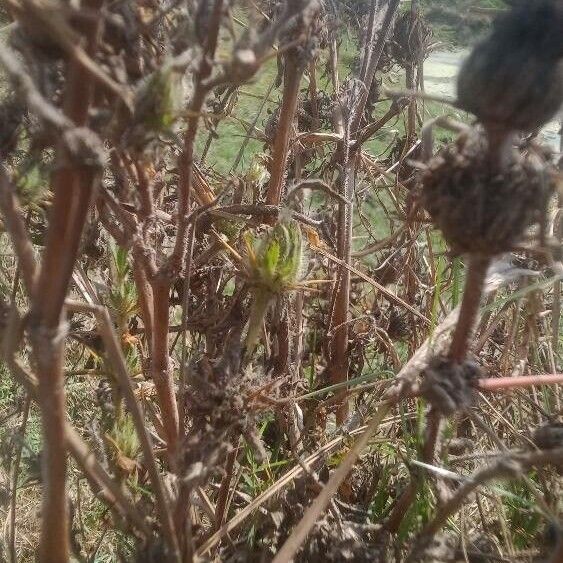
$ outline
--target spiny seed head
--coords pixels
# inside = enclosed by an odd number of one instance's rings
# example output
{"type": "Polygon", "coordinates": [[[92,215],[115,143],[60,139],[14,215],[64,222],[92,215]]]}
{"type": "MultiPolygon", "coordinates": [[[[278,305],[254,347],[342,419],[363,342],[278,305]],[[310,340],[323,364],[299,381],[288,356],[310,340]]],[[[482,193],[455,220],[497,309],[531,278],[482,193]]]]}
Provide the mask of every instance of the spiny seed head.
{"type": "Polygon", "coordinates": [[[252,283],[265,289],[272,293],[280,293],[289,289],[299,280],[304,256],[304,247],[301,230],[297,222],[293,220],[283,219],[263,233],[259,238],[247,237],[248,262],[249,278],[252,283]]]}
{"type": "Polygon", "coordinates": [[[140,446],[139,441],[133,420],[130,415],[123,415],[116,420],[109,437],[112,443],[119,453],[133,459],[138,455],[140,446]]]}
{"type": "Polygon", "coordinates": [[[461,135],[456,142],[445,147],[429,164],[422,177],[422,203],[454,252],[458,254],[471,253],[494,255],[511,250],[529,227],[541,219],[547,200],[554,186],[554,175],[547,167],[540,165],[539,160],[533,156],[520,154],[514,151],[509,164],[501,170],[490,155],[487,139],[481,131],[473,130],[461,135]]]}

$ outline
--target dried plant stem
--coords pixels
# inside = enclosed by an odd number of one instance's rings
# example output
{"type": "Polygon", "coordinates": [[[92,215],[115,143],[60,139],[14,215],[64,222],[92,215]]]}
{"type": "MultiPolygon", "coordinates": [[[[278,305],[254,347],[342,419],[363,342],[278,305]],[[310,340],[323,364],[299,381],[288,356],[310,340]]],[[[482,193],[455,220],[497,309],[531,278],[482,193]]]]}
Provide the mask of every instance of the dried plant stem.
{"type": "Polygon", "coordinates": [[[8,538],[10,559],[11,563],[17,563],[16,542],[16,519],[17,497],[18,482],[21,458],[26,428],[28,419],[31,400],[29,394],[25,400],[22,417],[22,421],[18,433],[18,440],[16,453],[12,471],[11,488],[11,497],[9,517],[9,531],[8,538]]]}
{"type": "MultiPolygon", "coordinates": [[[[459,315],[454,329],[449,351],[450,358],[457,363],[465,359],[484,290],[487,271],[491,261],[489,257],[470,255],[466,283],[459,315]]],[[[407,512],[415,498],[418,483],[413,479],[395,506],[385,525],[386,529],[392,533],[396,533],[407,512]]],[[[438,411],[431,409],[428,414],[426,425],[426,435],[422,453],[423,462],[432,463],[441,428],[442,416],[438,411]]]]}
{"type": "Polygon", "coordinates": [[[300,60],[297,48],[291,48],[286,53],[284,60],[284,83],[282,104],[280,108],[278,124],[275,135],[272,153],[272,163],[270,171],[270,181],[266,198],[266,203],[270,205],[280,205],[284,178],[290,145],[291,131],[294,123],[300,84],[304,70],[304,66],[300,60]]]}
{"type": "Polygon", "coordinates": [[[133,260],[132,269],[136,287],[138,292],[140,312],[144,327],[146,340],[149,346],[152,346],[153,324],[154,300],[153,289],[148,279],[146,271],[141,260],[134,255],[133,260]]]}
{"type": "Polygon", "coordinates": [[[179,418],[174,383],[171,371],[168,347],[170,292],[170,284],[169,280],[157,277],[151,283],[153,298],[151,361],[151,374],[158,396],[158,401],[161,413],[163,426],[165,430],[169,459],[173,462],[177,453],[179,433],[179,418]]]}
{"type": "MultiPolygon", "coordinates": [[[[63,384],[65,328],[61,323],[61,314],[79,245],[80,237],[92,199],[98,171],[75,164],[61,162],[61,166],[53,175],[54,196],[42,265],[32,305],[32,315],[33,323],[30,336],[39,379],[39,390],[44,446],[42,462],[43,488],[42,526],[39,557],[42,562],[64,563],[69,560],[69,530],[66,479],[65,401],[63,384]]],[[[64,113],[77,127],[86,125],[94,81],[88,71],[74,59],[69,64],[67,84],[64,101],[64,113]]],[[[97,49],[98,18],[94,18],[82,27],[89,55],[97,49]]],[[[91,0],[85,4],[96,13],[100,11],[104,0],[91,0]]],[[[67,149],[61,145],[58,157],[64,160],[67,149]]]]}
{"type": "Polygon", "coordinates": [[[141,445],[144,458],[156,498],[159,517],[168,546],[171,560],[179,563],[180,557],[177,535],[175,531],[169,499],[161,479],[154,453],[150,436],[146,428],[143,413],[132,387],[125,359],[116,335],[107,309],[94,306],[93,308],[106,349],[109,358],[113,365],[123,394],[134,421],[141,445]]]}
{"type": "MultiPolygon", "coordinates": [[[[334,332],[334,336],[330,344],[330,366],[329,375],[331,384],[338,384],[346,381],[348,377],[348,352],[350,281],[350,270],[343,265],[338,269],[333,298],[334,303],[329,332],[334,332]]],[[[351,261],[352,231],[352,218],[353,210],[352,199],[354,191],[355,173],[355,158],[349,159],[347,136],[341,148],[343,152],[342,161],[341,194],[346,202],[339,202],[338,217],[337,243],[338,258],[347,266],[351,261]]],[[[337,404],[336,418],[338,423],[344,422],[348,415],[349,407],[343,391],[337,404]]]]}
{"type": "Polygon", "coordinates": [[[157,391],[162,420],[166,435],[169,459],[174,465],[177,452],[180,429],[180,423],[173,378],[170,368],[168,345],[170,294],[172,285],[182,271],[187,247],[187,239],[189,224],[188,219],[195,173],[194,154],[195,143],[201,111],[209,90],[205,82],[212,72],[213,64],[223,10],[223,0],[214,0],[212,11],[210,25],[196,78],[196,82],[192,100],[189,105],[188,124],[184,140],[184,146],[178,161],[180,176],[178,188],[178,204],[177,208],[178,226],[173,251],[151,281],[153,296],[151,355],[151,374],[157,391]]]}
{"type": "Polygon", "coordinates": [[[491,258],[486,256],[476,255],[471,255],[468,260],[468,266],[466,282],[459,317],[453,333],[449,351],[449,357],[456,362],[461,362],[465,359],[474,327],[477,317],[483,292],[488,268],[491,262],[491,258]]]}
{"type": "Polygon", "coordinates": [[[510,478],[517,478],[527,469],[533,466],[540,466],[553,463],[557,464],[563,462],[563,448],[520,454],[516,454],[510,457],[506,456],[494,463],[475,472],[473,476],[466,481],[442,507],[438,512],[433,520],[427,524],[420,534],[418,539],[407,560],[409,562],[417,561],[434,536],[446,522],[462,505],[468,496],[480,486],[493,479],[510,478]]]}
{"type": "MultiPolygon", "coordinates": [[[[415,139],[416,131],[417,98],[413,96],[409,101],[407,112],[407,148],[412,144],[415,139]]],[[[412,91],[416,91],[418,85],[415,78],[417,63],[416,61],[412,61],[406,68],[406,89],[412,91]]],[[[418,8],[418,0],[412,0],[410,9],[411,21],[414,21],[417,16],[418,8]]]]}
{"type": "MultiPolygon", "coordinates": [[[[407,487],[398,499],[385,524],[385,529],[391,533],[397,533],[399,528],[416,497],[417,491],[422,483],[421,476],[418,472],[417,475],[413,476],[407,487]]],[[[429,463],[433,462],[441,430],[443,418],[439,412],[434,409],[430,409],[427,416],[424,441],[421,453],[422,461],[429,463]]]]}
{"type": "Polygon", "coordinates": [[[360,97],[353,110],[350,126],[350,130],[354,136],[359,129],[362,117],[371,87],[384,46],[390,32],[392,22],[401,0],[390,0],[389,2],[381,3],[381,10],[385,9],[385,13],[383,17],[375,17],[373,25],[377,24],[377,29],[373,31],[368,31],[368,37],[375,39],[375,43],[370,50],[369,61],[366,65],[363,74],[361,78],[364,83],[365,88],[361,90],[360,97]]]}

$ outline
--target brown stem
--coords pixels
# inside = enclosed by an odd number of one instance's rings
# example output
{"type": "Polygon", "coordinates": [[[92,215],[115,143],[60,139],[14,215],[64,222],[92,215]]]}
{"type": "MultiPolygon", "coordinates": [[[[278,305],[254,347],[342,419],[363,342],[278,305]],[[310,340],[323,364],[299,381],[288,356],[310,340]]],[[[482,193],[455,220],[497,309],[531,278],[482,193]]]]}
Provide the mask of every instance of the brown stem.
{"type": "MultiPolygon", "coordinates": [[[[331,344],[329,377],[331,384],[337,384],[346,381],[348,377],[348,365],[349,361],[348,344],[349,323],[348,322],[350,293],[350,270],[343,266],[338,269],[337,281],[333,294],[333,309],[330,327],[335,333],[331,344]]],[[[341,194],[346,202],[340,202],[338,208],[337,250],[339,259],[345,264],[349,264],[351,260],[352,230],[352,215],[353,211],[352,198],[354,192],[355,172],[355,159],[348,159],[347,139],[342,148],[343,176],[341,182],[342,187],[341,194]]],[[[345,392],[342,392],[336,415],[337,423],[342,423],[348,415],[349,408],[345,396],[345,392]]]]}
{"type": "Polygon", "coordinates": [[[44,327],[39,327],[33,330],[31,338],[39,379],[39,391],[43,439],[42,472],[43,492],[41,537],[39,551],[39,559],[43,562],[63,562],[69,560],[69,529],[66,482],[66,453],[65,432],[66,414],[63,384],[63,353],[64,333],[44,327]]]}
{"type": "Polygon", "coordinates": [[[191,196],[194,180],[194,155],[195,141],[198,129],[200,115],[210,87],[204,82],[211,75],[217,44],[223,8],[223,0],[215,0],[211,17],[207,39],[196,76],[196,83],[193,97],[189,107],[187,128],[184,140],[184,147],[178,162],[180,177],[178,189],[178,229],[174,249],[168,260],[167,267],[175,272],[180,271],[185,253],[187,241],[188,226],[186,220],[189,212],[191,196]]]}
{"type": "Polygon", "coordinates": [[[132,269],[138,296],[140,313],[143,323],[147,345],[151,347],[153,331],[153,309],[154,305],[153,290],[151,285],[148,280],[145,270],[141,261],[134,254],[133,259],[132,269]]]}
{"type": "Polygon", "coordinates": [[[274,140],[272,154],[272,164],[270,172],[270,181],[266,198],[266,203],[270,205],[279,205],[281,197],[289,150],[291,131],[294,122],[298,99],[299,87],[304,70],[304,66],[298,59],[299,55],[297,49],[293,48],[288,51],[285,56],[284,83],[282,104],[280,108],[278,124],[274,140]]]}
{"type": "MultiPolygon", "coordinates": [[[[69,529],[66,482],[65,404],[63,371],[64,367],[64,331],[60,322],[62,309],[69,284],[80,241],[80,237],[92,199],[98,171],[72,163],[64,163],[66,149],[62,145],[59,149],[60,167],[54,174],[53,181],[54,197],[46,240],[46,247],[32,308],[33,325],[30,336],[39,376],[39,390],[44,447],[42,460],[43,486],[42,526],[39,553],[40,561],[62,563],[69,560],[69,529]]],[[[86,126],[94,82],[88,70],[73,59],[69,65],[63,112],[77,126],[86,126]]],[[[97,47],[99,20],[94,18],[83,26],[83,33],[86,39],[88,53],[93,54],[97,47]]],[[[96,13],[101,9],[104,0],[91,0],[85,4],[96,13]]]]}
{"type": "MultiPolygon", "coordinates": [[[[415,138],[416,128],[417,100],[414,96],[409,99],[409,103],[407,113],[407,149],[411,145],[415,138]]],[[[415,78],[417,65],[416,61],[411,61],[406,68],[406,86],[408,91],[416,91],[417,83],[415,78]]],[[[411,22],[414,22],[418,11],[418,0],[412,0],[410,10],[411,22]]]]}
{"type": "MultiPolygon", "coordinates": [[[[143,413],[133,389],[123,353],[113,328],[109,314],[106,309],[95,307],[94,311],[99,325],[99,329],[104,342],[107,354],[114,367],[122,391],[133,419],[140,442],[144,458],[155,494],[160,523],[169,548],[171,561],[177,563],[180,557],[176,532],[173,521],[169,498],[162,482],[156,461],[150,435],[146,428],[143,413]]],[[[174,395],[172,401],[175,407],[174,395]]]]}
{"type": "MultiPolygon", "coordinates": [[[[408,511],[415,499],[417,491],[420,487],[421,483],[421,479],[419,474],[413,476],[407,488],[396,503],[392,511],[385,524],[385,530],[393,534],[397,532],[408,511]]],[[[426,463],[432,463],[434,459],[436,448],[440,434],[442,424],[442,417],[438,411],[432,409],[428,412],[425,433],[425,439],[423,444],[421,453],[422,460],[426,463]]]]}
{"type": "Polygon", "coordinates": [[[449,351],[449,356],[453,362],[461,362],[464,360],[468,350],[472,333],[478,313],[488,268],[491,262],[490,257],[473,254],[469,256],[467,274],[461,307],[458,321],[454,330],[449,351]]]}
{"type": "Polygon", "coordinates": [[[152,282],[153,298],[153,323],[151,369],[151,374],[157,393],[163,424],[166,434],[169,457],[173,460],[177,452],[179,433],[179,423],[177,403],[175,397],[174,384],[169,364],[168,342],[170,295],[170,282],[166,279],[162,280],[158,277],[152,282]]]}
{"type": "Polygon", "coordinates": [[[361,91],[358,102],[355,106],[350,126],[350,130],[354,136],[360,125],[361,120],[378,64],[390,31],[392,22],[401,0],[390,0],[386,4],[386,11],[383,18],[375,18],[380,26],[372,36],[376,38],[376,42],[372,48],[369,63],[365,70],[365,74],[362,78],[365,87],[361,91]]]}

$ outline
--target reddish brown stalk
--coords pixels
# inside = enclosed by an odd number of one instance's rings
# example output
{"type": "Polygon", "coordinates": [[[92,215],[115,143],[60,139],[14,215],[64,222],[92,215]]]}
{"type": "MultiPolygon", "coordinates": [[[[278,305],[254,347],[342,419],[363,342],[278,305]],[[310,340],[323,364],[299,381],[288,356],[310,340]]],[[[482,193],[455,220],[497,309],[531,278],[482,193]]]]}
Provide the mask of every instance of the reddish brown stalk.
{"type": "Polygon", "coordinates": [[[480,391],[493,392],[521,388],[528,388],[533,386],[548,385],[554,385],[563,384],[563,374],[544,374],[540,375],[520,376],[513,376],[494,378],[482,378],[478,380],[478,387],[480,391]]]}
{"type": "Polygon", "coordinates": [[[286,53],[284,60],[284,83],[282,104],[279,113],[279,117],[272,150],[272,163],[270,171],[270,180],[265,202],[270,205],[279,205],[281,198],[289,151],[292,128],[294,123],[300,84],[304,70],[304,65],[299,59],[299,52],[297,48],[291,48],[286,53]]]}
{"type": "MultiPolygon", "coordinates": [[[[92,199],[97,177],[97,171],[66,160],[70,157],[62,145],[59,149],[60,166],[53,176],[53,186],[54,196],[42,265],[33,301],[31,338],[34,356],[39,376],[39,388],[44,446],[42,462],[43,484],[42,526],[39,557],[42,562],[62,563],[69,560],[69,529],[66,482],[65,402],[63,385],[64,353],[64,329],[61,323],[61,314],[78,249],[81,234],[92,199]]],[[[73,59],[69,64],[67,87],[64,100],[64,114],[77,126],[86,126],[94,81],[90,73],[73,59]]],[[[82,26],[87,45],[87,52],[92,55],[97,48],[98,19],[94,18],[82,26]]],[[[85,4],[95,13],[99,12],[104,0],[91,0],[85,4]]]]}
{"type": "MultiPolygon", "coordinates": [[[[346,381],[348,377],[349,354],[348,350],[350,282],[350,270],[343,266],[338,269],[337,281],[333,295],[333,309],[330,326],[334,335],[330,345],[330,359],[329,378],[331,384],[337,384],[346,381]]],[[[342,187],[341,194],[348,203],[339,202],[338,213],[338,249],[338,257],[345,264],[349,264],[351,260],[352,208],[352,197],[354,192],[355,172],[355,159],[348,159],[348,144],[346,140],[342,147],[344,167],[341,182],[342,187]]],[[[349,410],[348,404],[345,400],[346,395],[344,391],[340,393],[340,399],[336,415],[337,423],[342,423],[347,418],[349,410]]]]}
{"type": "Polygon", "coordinates": [[[168,348],[169,316],[170,300],[170,284],[168,280],[157,277],[152,281],[153,301],[153,327],[151,351],[151,376],[154,382],[158,397],[159,406],[161,411],[162,421],[166,434],[167,443],[170,459],[174,459],[177,450],[179,430],[179,419],[173,379],[170,367],[168,348]]]}
{"type": "Polygon", "coordinates": [[[206,41],[196,78],[195,90],[188,112],[188,124],[184,141],[184,147],[178,162],[180,176],[178,188],[178,204],[177,209],[178,227],[173,251],[151,281],[153,296],[151,359],[151,374],[157,391],[162,420],[166,432],[169,458],[173,460],[177,452],[180,427],[173,377],[170,371],[168,345],[170,294],[172,285],[182,270],[187,244],[188,224],[187,220],[191,201],[191,196],[194,180],[194,150],[200,115],[208,92],[208,87],[205,82],[212,72],[213,64],[223,9],[223,0],[215,0],[206,41]]]}
{"type": "MultiPolygon", "coordinates": [[[[373,46],[366,43],[365,56],[361,79],[365,85],[344,124],[343,107],[335,116],[334,125],[336,133],[342,137],[338,152],[341,174],[341,190],[340,194],[343,198],[338,207],[337,249],[339,258],[344,264],[338,271],[336,284],[332,297],[332,308],[329,332],[335,332],[329,344],[330,367],[328,371],[331,384],[337,384],[346,381],[348,374],[348,322],[350,291],[350,270],[345,266],[350,264],[351,259],[353,207],[352,202],[354,191],[356,158],[350,152],[350,133],[355,133],[359,126],[369,91],[395,11],[398,6],[398,0],[394,0],[387,6],[384,18],[376,17],[375,10],[370,20],[371,29],[367,31],[366,41],[370,43],[375,36],[379,37],[373,46]],[[376,34],[376,23],[381,26],[376,34]]],[[[349,408],[345,399],[346,393],[342,391],[336,415],[337,423],[342,423],[348,415],[349,408]]],[[[331,51],[331,58],[334,86],[338,86],[338,79],[336,63],[338,54],[334,44],[331,51]]]]}
{"type": "Polygon", "coordinates": [[[466,356],[482,298],[487,271],[491,261],[490,257],[478,255],[471,255],[468,259],[468,265],[467,274],[461,307],[458,321],[454,330],[449,350],[449,357],[456,362],[462,362],[466,356]]]}
{"type": "MultiPolygon", "coordinates": [[[[466,357],[472,333],[478,313],[487,272],[491,259],[487,257],[472,254],[469,258],[468,270],[459,318],[454,329],[449,351],[450,358],[455,362],[462,362],[466,357]]],[[[427,417],[425,441],[423,447],[423,461],[431,464],[439,437],[442,418],[441,414],[432,408],[427,417]]],[[[418,485],[413,479],[397,503],[386,524],[386,529],[393,533],[397,531],[407,512],[415,498],[418,485]]],[[[483,389],[487,388],[489,380],[481,380],[484,385],[483,389]]]]}

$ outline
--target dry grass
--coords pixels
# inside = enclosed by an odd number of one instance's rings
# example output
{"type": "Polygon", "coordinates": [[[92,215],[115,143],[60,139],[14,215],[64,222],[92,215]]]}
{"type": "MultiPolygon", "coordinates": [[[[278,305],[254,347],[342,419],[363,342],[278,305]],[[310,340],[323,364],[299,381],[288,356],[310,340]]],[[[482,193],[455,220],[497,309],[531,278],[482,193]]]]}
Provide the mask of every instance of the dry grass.
{"type": "Polygon", "coordinates": [[[0,195],[0,325],[2,341],[0,372],[0,561],[277,561],[561,561],[562,411],[560,197],[555,159],[530,138],[507,150],[509,168],[494,157],[488,133],[443,119],[422,130],[423,117],[441,107],[412,96],[385,99],[384,87],[405,83],[409,90],[420,89],[420,69],[432,38],[414,3],[393,27],[399,1],[377,2],[364,14],[311,1],[171,4],[169,9],[126,1],[111,3],[89,0],[60,17],[32,0],[26,12],[8,2],[16,24],[0,55],[10,85],[2,104],[0,195]],[[430,164],[422,161],[442,147],[430,139],[439,126],[441,139],[458,138],[430,164]],[[74,34],[87,38],[79,48],[74,34]]]}

